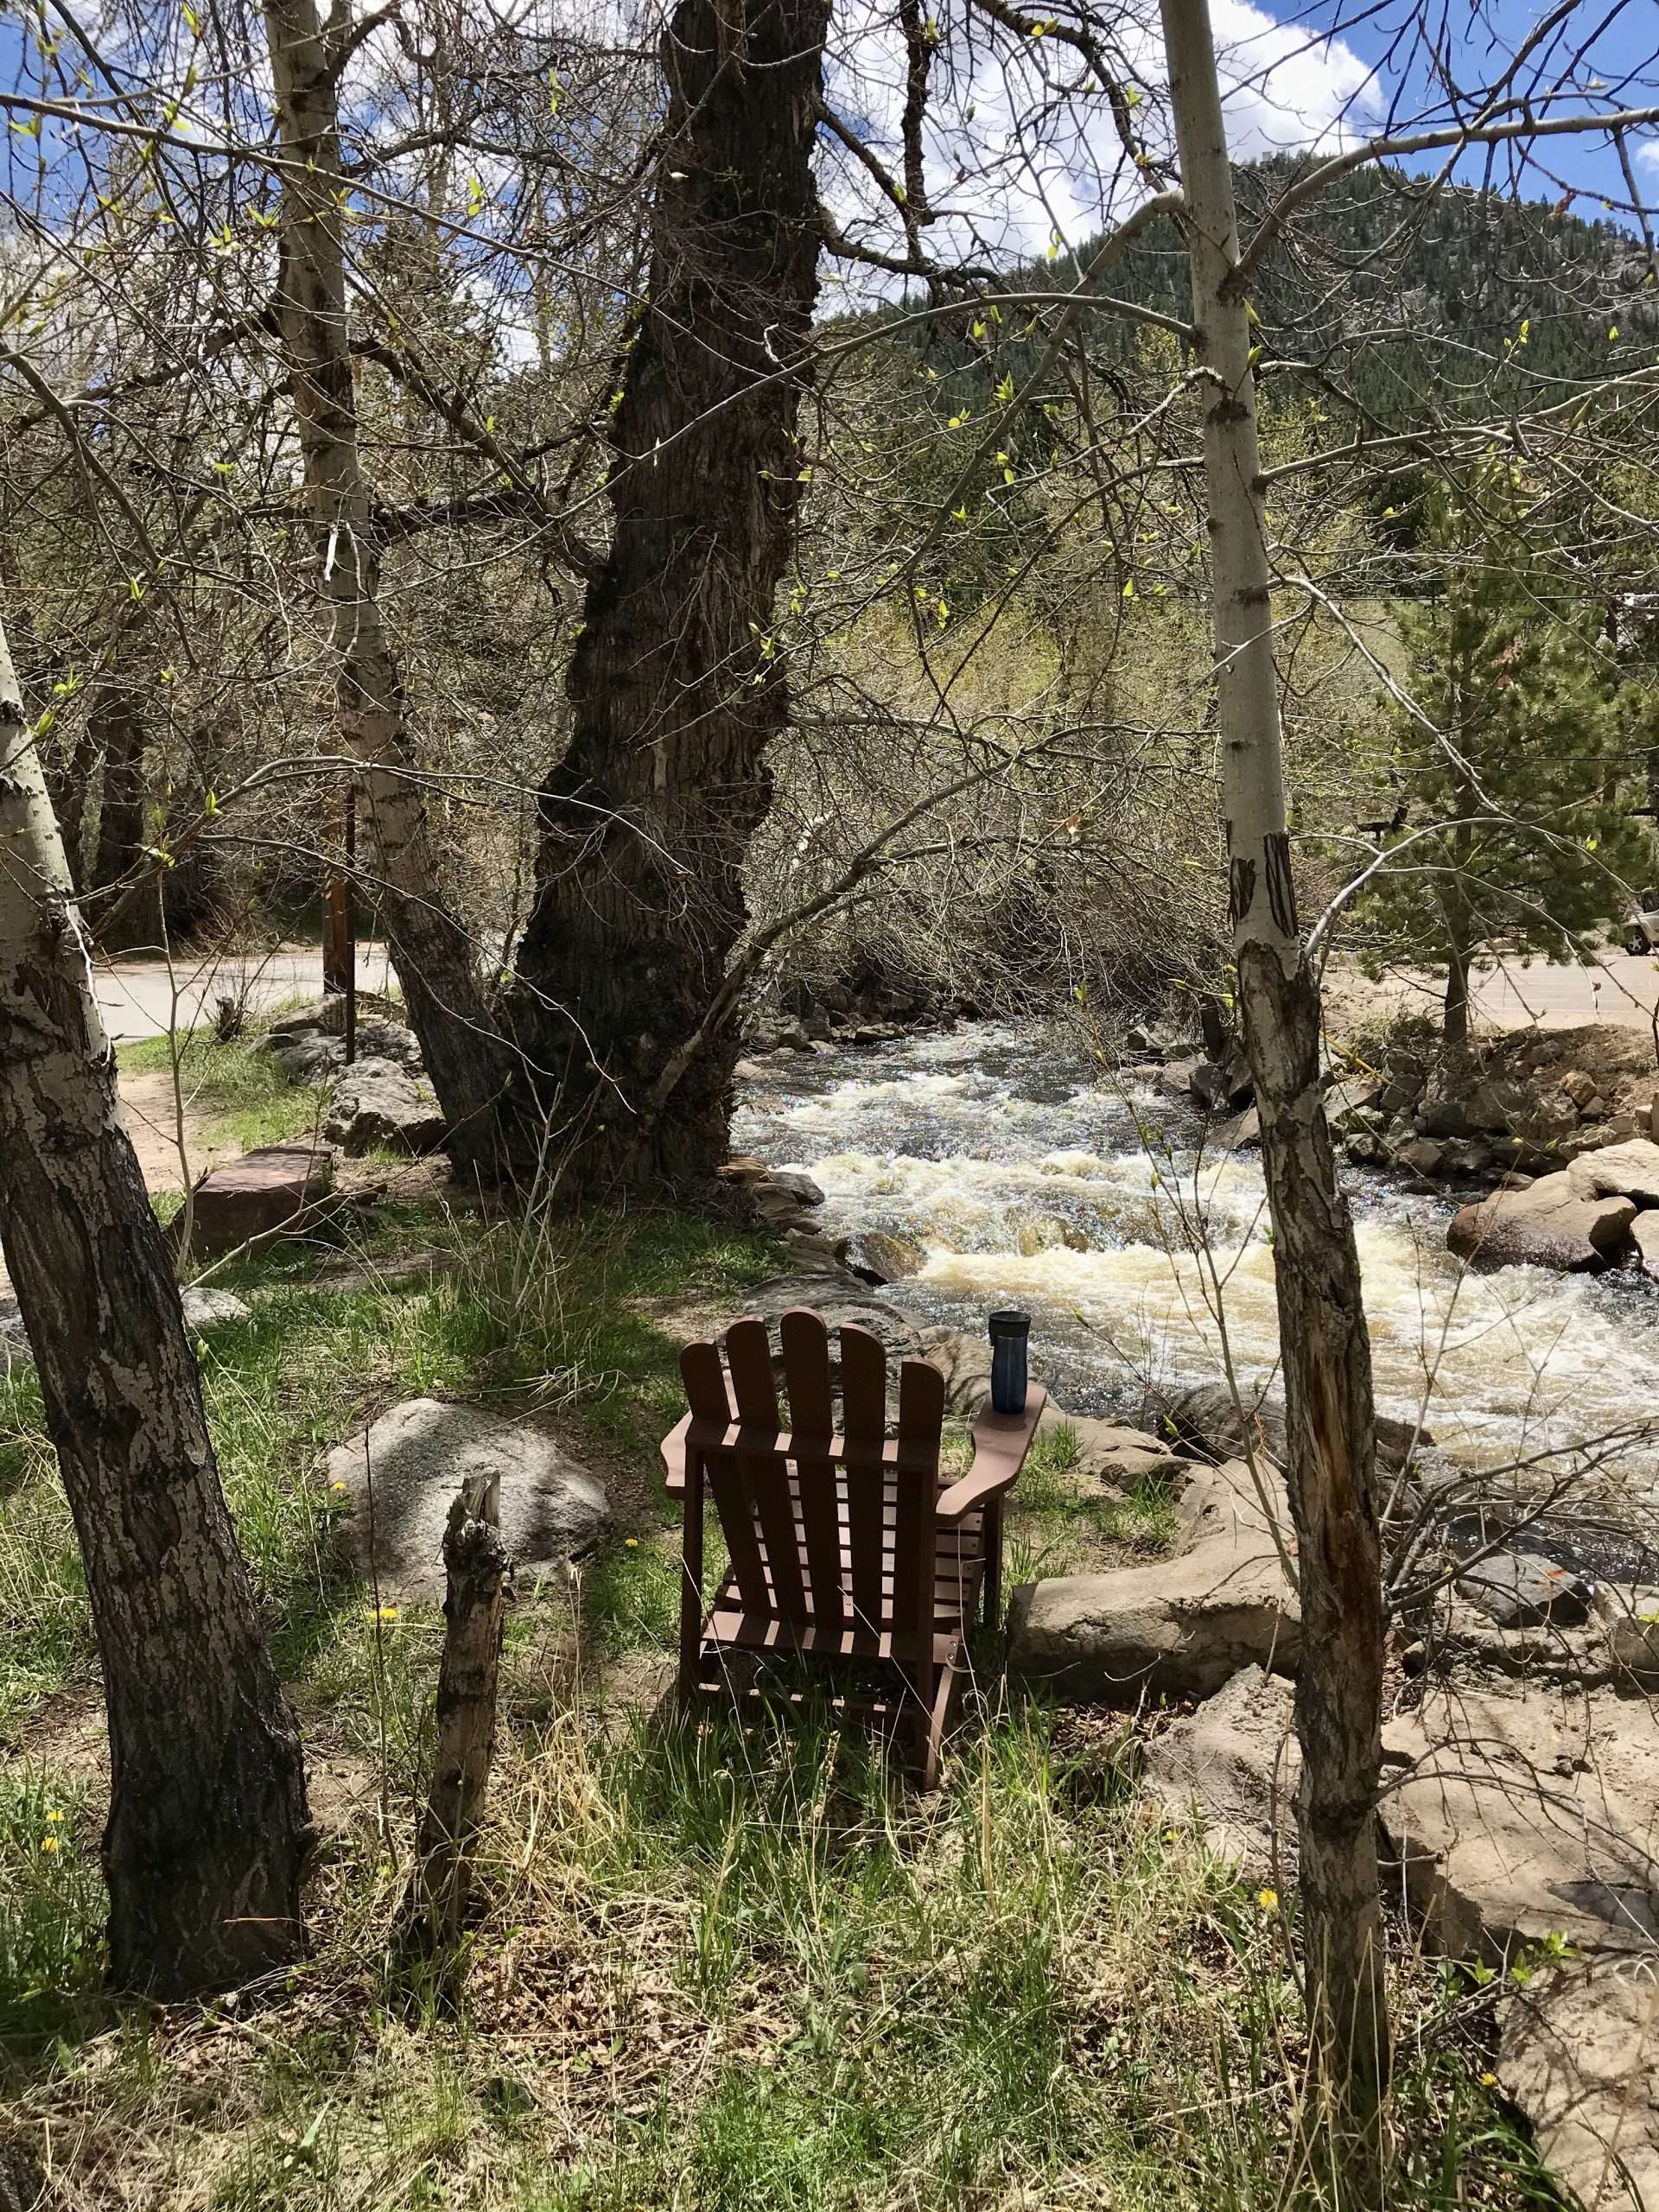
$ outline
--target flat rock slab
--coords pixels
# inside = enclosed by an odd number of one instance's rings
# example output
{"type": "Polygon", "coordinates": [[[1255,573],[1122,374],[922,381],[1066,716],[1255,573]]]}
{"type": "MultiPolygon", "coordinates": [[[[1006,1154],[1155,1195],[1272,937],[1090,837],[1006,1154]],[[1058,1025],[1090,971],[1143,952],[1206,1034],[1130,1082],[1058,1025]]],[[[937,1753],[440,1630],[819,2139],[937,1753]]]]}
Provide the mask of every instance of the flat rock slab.
{"type": "Polygon", "coordinates": [[[446,1589],[442,1547],[449,1508],[464,1479],[475,1475],[499,1474],[501,1527],[521,1591],[543,1572],[563,1580],[569,1561],[593,1548],[610,1526],[609,1500],[596,1477],[563,1452],[545,1431],[479,1408],[424,1398],[402,1402],[327,1456],[327,1481],[347,1493],[353,1509],[344,1526],[353,1553],[365,1576],[372,1566],[383,1596],[441,1603],[446,1589]]]}
{"type": "Polygon", "coordinates": [[[1485,1266],[1529,1264],[1564,1272],[1589,1270],[1604,1266],[1624,1249],[1637,1206],[1629,1196],[1589,1196],[1573,1179],[1584,1162],[1575,1162],[1573,1169],[1541,1177],[1525,1190],[1502,1191],[1458,1212],[1447,1230],[1447,1246],[1457,1255],[1485,1266]]]}
{"type": "Polygon", "coordinates": [[[1279,1673],[1294,1673],[1300,1651],[1300,1616],[1267,1517],[1245,1465],[1207,1470],[1181,1505],[1193,1542],[1179,1557],[1150,1565],[1043,1580],[1014,1592],[1009,1615],[1008,1665],[1011,1672],[1077,1700],[1134,1704],[1143,1695],[1209,1696],[1248,1666],[1279,1673]]]}
{"type": "Polygon", "coordinates": [[[1301,1758],[1294,1730],[1294,1689],[1289,1681],[1251,1664],[1192,1713],[1178,1719],[1147,1745],[1142,1784],[1168,1821],[1200,1820],[1206,1846],[1242,1873],[1263,1878],[1292,1872],[1297,1860],[1296,1799],[1301,1758]]]}
{"type": "Polygon", "coordinates": [[[1656,2057],[1659,2056],[1659,1963],[1653,1959],[1597,1959],[1542,1976],[1505,2005],[1497,2065],[1501,2084],[1533,2124],[1538,2149],[1554,2173],[1586,2212],[1626,2212],[1632,2204],[1659,2206],[1659,2105],[1655,2097],[1656,2057]]]}
{"type": "Polygon", "coordinates": [[[197,1184],[193,1195],[191,1249],[197,1255],[212,1256],[252,1241],[283,1234],[302,1233],[314,1224],[318,1210],[334,1186],[336,1159],[331,1146],[291,1144],[262,1147],[213,1169],[197,1184]]]}
{"type": "Polygon", "coordinates": [[[1598,1689],[1586,1694],[1519,1681],[1508,1695],[1450,1684],[1431,1688],[1419,1708],[1388,1722],[1383,1734],[1395,1781],[1381,1806],[1383,1827],[1408,1899],[1423,1917],[1427,1943],[1450,1956],[1491,1955],[1559,1931],[1578,1949],[1652,1954],[1659,1939],[1659,1718],[1647,1700],[1598,1689]]]}

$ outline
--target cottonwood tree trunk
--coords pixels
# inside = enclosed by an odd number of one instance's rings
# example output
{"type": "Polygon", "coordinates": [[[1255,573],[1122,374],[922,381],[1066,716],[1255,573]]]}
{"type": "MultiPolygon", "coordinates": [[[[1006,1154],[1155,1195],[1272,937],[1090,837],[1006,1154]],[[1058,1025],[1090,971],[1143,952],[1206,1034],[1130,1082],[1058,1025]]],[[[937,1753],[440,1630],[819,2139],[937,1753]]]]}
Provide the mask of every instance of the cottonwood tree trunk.
{"type": "Polygon", "coordinates": [[[1322,2109],[1318,2118],[1345,2204],[1376,2203],[1381,2193],[1380,2110],[1389,2062],[1376,1840],[1384,1621],[1374,1462],[1371,1364],[1352,1223],[1340,1189],[1319,1087],[1319,994],[1300,931],[1292,879],[1247,301],[1235,275],[1240,246],[1207,0],[1162,0],[1201,363],[1206,373],[1205,470],[1214,577],[1218,727],[1240,1003],[1260,1117],[1271,1218],[1287,1414],[1287,1483],[1296,1538],[1304,1653],[1296,1690],[1296,1725],[1304,1758],[1299,1808],[1306,1976],[1322,2109]]]}
{"type": "Polygon", "coordinates": [[[582,1187],[683,1185],[709,1173],[725,1155],[736,1040],[729,1027],[690,1048],[747,918],[741,877],[747,849],[771,801],[767,747],[787,718],[786,680],[772,646],[776,589],[794,541],[804,463],[796,433],[821,241],[811,167],[828,14],[826,0],[679,0],[660,48],[669,99],[656,174],[650,293],[632,332],[612,433],[613,544],[587,590],[582,626],[567,677],[574,735],[541,791],[537,893],[519,956],[515,1028],[580,1153],[582,1187]]]}
{"type": "Polygon", "coordinates": [[[88,953],[34,736],[25,723],[8,649],[0,632],[0,1239],[38,1368],[48,1426],[77,1526],[103,1670],[111,1753],[112,1796],[102,1851],[109,1890],[111,1970],[117,1983],[171,1996],[237,1982],[290,1958],[302,1947],[300,1879],[309,1837],[299,1733],[258,1632],[251,1589],[221,1488],[171,1266],[117,1105],[114,1062],[91,988],[88,953]]]}
{"type": "Polygon", "coordinates": [[[487,1012],[468,935],[442,898],[436,852],[410,743],[401,677],[380,603],[380,563],[359,449],[342,227],[348,190],[341,176],[334,39],[324,30],[314,0],[272,0],[264,9],[280,143],[289,162],[280,200],[283,258],[277,303],[298,429],[321,593],[332,611],[341,741],[365,764],[359,787],[359,817],[378,875],[377,893],[390,950],[429,1073],[450,1130],[447,1147],[457,1165],[493,1172],[499,1161],[498,1133],[516,1062],[487,1012]]]}
{"type": "MultiPolygon", "coordinates": [[[[88,721],[92,750],[103,762],[92,887],[99,889],[116,883],[143,861],[149,791],[146,766],[147,733],[143,700],[136,684],[114,670],[102,679],[88,721]]],[[[110,952],[161,945],[160,885],[155,879],[120,898],[105,926],[99,926],[96,905],[92,910],[100,948],[110,952]]]]}

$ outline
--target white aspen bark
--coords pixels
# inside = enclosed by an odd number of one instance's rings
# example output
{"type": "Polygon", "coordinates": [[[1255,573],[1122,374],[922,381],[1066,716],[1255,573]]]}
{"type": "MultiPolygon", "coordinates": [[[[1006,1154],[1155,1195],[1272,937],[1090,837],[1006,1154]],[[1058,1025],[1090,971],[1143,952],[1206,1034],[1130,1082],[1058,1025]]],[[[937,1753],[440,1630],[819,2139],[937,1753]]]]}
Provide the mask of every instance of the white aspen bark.
{"type": "Polygon", "coordinates": [[[170,1996],[236,1982],[294,1956],[302,1945],[299,1884],[309,1840],[299,1733],[260,1637],[253,1594],[220,1484],[174,1273],[118,1107],[114,1054],[103,1032],[64,850],[3,635],[0,630],[0,1237],[36,1363],[50,1433],[78,1531],[105,1681],[113,1791],[102,1848],[111,1902],[110,1963],[116,1983],[170,1996]]]}
{"type": "Polygon", "coordinates": [[[1312,2118],[1346,2204],[1375,2204],[1382,2193],[1380,2120],[1389,2053],[1376,1844],[1384,1618],[1374,1471],[1371,1364],[1351,1218],[1339,1185],[1319,1083],[1319,992],[1300,934],[1292,876],[1249,313],[1208,0],[1160,0],[1180,162],[1200,363],[1208,374],[1204,450],[1213,575],[1220,765],[1240,1008],[1262,1124],[1287,1407],[1287,1484],[1296,1536],[1304,1653],[1295,1697],[1303,1763],[1299,1814],[1306,1979],[1318,2090],[1312,2118]]]}
{"type": "Polygon", "coordinates": [[[264,10],[280,143],[288,158],[279,211],[283,258],[278,303],[323,596],[331,609],[338,664],[338,716],[343,746],[364,763],[359,804],[380,879],[378,896],[391,954],[450,1133],[447,1147],[456,1163],[493,1172],[501,1164],[498,1130],[515,1061],[487,1009],[467,933],[444,903],[423,792],[414,773],[401,678],[381,604],[379,557],[358,439],[343,237],[350,190],[342,176],[333,43],[313,0],[270,0],[264,10]]]}

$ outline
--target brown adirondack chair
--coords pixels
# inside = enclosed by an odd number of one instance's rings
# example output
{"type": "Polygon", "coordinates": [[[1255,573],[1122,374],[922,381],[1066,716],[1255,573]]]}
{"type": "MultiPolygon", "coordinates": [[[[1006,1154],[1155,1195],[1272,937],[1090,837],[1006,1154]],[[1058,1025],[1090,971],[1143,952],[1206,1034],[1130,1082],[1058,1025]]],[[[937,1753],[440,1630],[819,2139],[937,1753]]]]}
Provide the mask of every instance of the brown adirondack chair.
{"type": "Polygon", "coordinates": [[[982,1595],[990,1621],[1001,1610],[1001,1499],[1022,1468],[1046,1395],[1034,1385],[1019,1416],[982,1413],[974,1427],[975,1457],[969,1472],[944,1487],[938,1472],[945,1385],[938,1368],[918,1359],[901,1363],[897,1438],[887,1438],[887,1356],[879,1338],[854,1325],[841,1328],[842,1427],[835,1431],[827,1328],[817,1313],[793,1308],[779,1325],[791,1426],[781,1421],[766,1325],[756,1319],[737,1321],[725,1335],[726,1368],[714,1342],[688,1344],[680,1359],[690,1410],[662,1444],[670,1492],[683,1497],[683,1557],[678,1689],[685,1707],[728,1694],[728,1655],[793,1656],[814,1666],[859,1662],[880,1686],[874,1695],[830,1694],[840,1714],[909,1741],[926,1789],[937,1784],[941,1743],[962,1687],[966,1637],[982,1595]],[[731,1560],[707,1613],[702,1589],[704,1482],[713,1492],[731,1560]]]}

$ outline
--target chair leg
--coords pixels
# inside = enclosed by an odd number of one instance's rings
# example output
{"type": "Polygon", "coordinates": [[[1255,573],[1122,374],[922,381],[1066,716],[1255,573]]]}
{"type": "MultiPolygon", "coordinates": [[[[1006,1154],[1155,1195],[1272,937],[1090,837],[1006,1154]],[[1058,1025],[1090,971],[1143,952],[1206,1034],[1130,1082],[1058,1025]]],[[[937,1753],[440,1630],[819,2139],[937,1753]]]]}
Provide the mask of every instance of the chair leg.
{"type": "Polygon", "coordinates": [[[702,1628],[703,1485],[702,1465],[696,1452],[689,1452],[683,1510],[678,1668],[677,1680],[677,1698],[683,1712],[689,1712],[696,1704],[702,1628]]]}
{"type": "Polygon", "coordinates": [[[984,1568],[982,1581],[982,1616],[986,1627],[995,1629],[1001,1625],[1001,1599],[1002,1501],[1000,1497],[991,1500],[983,1511],[982,1531],[984,1568]]]}
{"type": "Polygon", "coordinates": [[[924,1710],[920,1732],[921,1773],[920,1788],[925,1792],[932,1792],[939,1784],[943,1740],[948,1726],[957,1682],[957,1667],[953,1661],[939,1668],[931,1707],[924,1710]]]}

